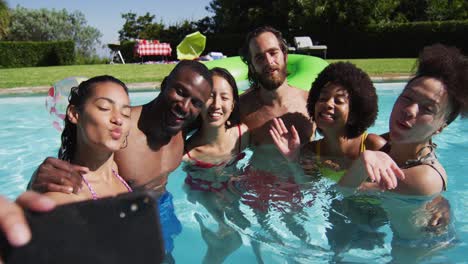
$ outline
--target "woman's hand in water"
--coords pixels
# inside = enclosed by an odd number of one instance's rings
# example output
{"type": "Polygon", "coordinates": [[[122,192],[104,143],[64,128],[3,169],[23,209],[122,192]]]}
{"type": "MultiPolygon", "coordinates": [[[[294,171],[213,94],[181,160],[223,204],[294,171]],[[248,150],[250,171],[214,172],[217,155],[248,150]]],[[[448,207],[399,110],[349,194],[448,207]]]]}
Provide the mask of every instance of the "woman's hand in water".
{"type": "Polygon", "coordinates": [[[297,131],[293,125],[291,127],[291,132],[289,132],[281,118],[274,118],[273,123],[270,129],[270,134],[276,146],[283,156],[289,160],[293,160],[297,161],[299,156],[300,150],[300,138],[297,131]]]}
{"type": "Polygon", "coordinates": [[[447,227],[450,222],[451,217],[450,216],[450,205],[448,200],[443,197],[439,195],[433,199],[430,203],[426,204],[426,208],[431,218],[426,229],[427,231],[437,233],[435,234],[440,234],[446,231],[447,227]]]}
{"type": "Polygon", "coordinates": [[[383,152],[379,151],[364,151],[360,158],[365,165],[366,171],[369,179],[373,182],[378,183],[382,190],[391,189],[395,189],[398,184],[398,179],[404,180],[405,176],[403,172],[393,160],[390,156],[383,152]]]}
{"type": "Polygon", "coordinates": [[[339,182],[340,185],[355,188],[360,186],[368,178],[373,182],[379,185],[380,188],[384,190],[397,188],[398,183],[398,179],[404,180],[405,176],[403,172],[387,153],[376,151],[364,151],[358,160],[354,161],[351,167],[339,182]]]}
{"type": "Polygon", "coordinates": [[[43,162],[36,171],[31,180],[30,184],[30,189],[40,192],[59,192],[66,193],[77,192],[81,188],[82,180],[81,173],[85,173],[89,172],[89,168],[71,164],[70,163],[56,158],[48,157],[43,162]]]}
{"type": "MultiPolygon", "coordinates": [[[[51,211],[55,206],[55,202],[48,197],[29,191],[28,191],[19,196],[16,202],[12,202],[1,196],[0,197],[0,228],[9,244],[14,247],[22,246],[28,243],[31,238],[31,233],[25,218],[23,208],[39,212],[51,211]]],[[[0,258],[0,263],[4,263],[3,262],[0,258]]]]}

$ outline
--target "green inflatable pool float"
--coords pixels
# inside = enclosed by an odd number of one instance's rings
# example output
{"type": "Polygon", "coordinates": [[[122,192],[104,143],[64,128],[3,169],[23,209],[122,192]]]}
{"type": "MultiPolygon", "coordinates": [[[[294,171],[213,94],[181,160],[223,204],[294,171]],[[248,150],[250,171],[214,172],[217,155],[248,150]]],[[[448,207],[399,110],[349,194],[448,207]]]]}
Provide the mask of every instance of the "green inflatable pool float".
{"type": "MultiPolygon", "coordinates": [[[[287,78],[290,85],[300,88],[304,90],[309,90],[313,81],[315,80],[317,76],[329,63],[320,58],[312,56],[295,54],[289,54],[287,66],[288,77],[287,78]]],[[[243,62],[239,56],[211,61],[205,63],[208,68],[221,67],[227,69],[233,76],[238,84],[240,90],[246,90],[244,86],[248,86],[248,66],[243,62]]]]}

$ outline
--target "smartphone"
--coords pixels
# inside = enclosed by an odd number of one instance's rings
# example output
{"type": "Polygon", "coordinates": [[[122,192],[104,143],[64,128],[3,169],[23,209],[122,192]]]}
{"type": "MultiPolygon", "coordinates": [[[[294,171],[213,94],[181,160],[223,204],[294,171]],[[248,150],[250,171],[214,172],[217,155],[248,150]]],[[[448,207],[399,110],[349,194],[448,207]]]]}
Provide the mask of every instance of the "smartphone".
{"type": "Polygon", "coordinates": [[[26,211],[25,214],[31,228],[32,236],[31,242],[22,247],[14,248],[9,247],[2,250],[5,262],[14,264],[19,263],[25,264],[30,263],[40,264],[65,263],[75,264],[82,263],[111,263],[115,264],[142,263],[161,263],[164,257],[164,248],[155,193],[148,191],[140,191],[120,195],[113,197],[86,201],[59,206],[51,212],[41,213],[26,211]]]}

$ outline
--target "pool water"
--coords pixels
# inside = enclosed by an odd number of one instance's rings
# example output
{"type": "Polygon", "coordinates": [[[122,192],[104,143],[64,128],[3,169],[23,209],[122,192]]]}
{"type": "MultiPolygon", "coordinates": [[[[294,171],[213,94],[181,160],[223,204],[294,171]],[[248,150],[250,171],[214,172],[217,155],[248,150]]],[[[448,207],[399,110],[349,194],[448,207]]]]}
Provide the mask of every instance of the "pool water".
{"type": "MultiPolygon", "coordinates": [[[[345,239],[346,234],[353,225],[347,226],[353,219],[339,215],[343,206],[330,181],[323,179],[302,186],[301,191],[300,210],[283,204],[264,210],[255,210],[241,202],[234,205],[227,203],[221,214],[222,221],[211,211],[207,210],[203,199],[211,197],[201,197],[186,191],[183,181],[186,175],[181,166],[169,176],[168,190],[173,194],[176,213],[183,226],[182,233],[175,237],[175,248],[172,254],[177,263],[200,263],[206,254],[217,253],[232,247],[225,259],[224,263],[255,263],[259,258],[266,263],[308,263],[351,262],[355,263],[374,262],[388,262],[392,260],[391,252],[393,234],[387,220],[378,218],[379,210],[374,208],[368,209],[377,215],[358,237],[345,239]],[[338,258],[333,246],[344,245],[338,258]],[[340,221],[344,219],[344,226],[334,226],[340,221]],[[209,252],[206,240],[212,243],[209,252]]],[[[48,156],[55,156],[60,142],[59,134],[52,126],[44,105],[44,96],[0,97],[0,194],[13,199],[25,190],[28,181],[35,168],[48,156]]],[[[448,247],[438,251],[421,262],[425,263],[457,263],[466,262],[466,252],[468,248],[468,214],[465,209],[468,205],[468,179],[463,172],[468,165],[468,120],[458,119],[433,140],[438,144],[437,154],[448,173],[448,191],[443,194],[450,203],[455,236],[454,242],[448,247]]],[[[404,84],[400,83],[394,84],[377,84],[379,99],[379,113],[377,122],[369,132],[380,133],[386,132],[388,127],[388,117],[394,102],[404,84]]],[[[132,104],[145,103],[156,96],[155,92],[131,93],[132,104]]],[[[353,214],[363,213],[358,211],[353,214]]]]}

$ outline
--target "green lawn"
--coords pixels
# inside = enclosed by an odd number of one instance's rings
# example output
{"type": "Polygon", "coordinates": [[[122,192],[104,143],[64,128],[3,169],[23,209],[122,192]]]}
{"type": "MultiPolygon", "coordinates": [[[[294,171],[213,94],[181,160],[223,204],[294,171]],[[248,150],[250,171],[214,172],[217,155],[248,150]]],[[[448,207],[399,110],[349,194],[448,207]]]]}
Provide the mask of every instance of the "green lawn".
{"type": "MultiPolygon", "coordinates": [[[[411,75],[416,59],[410,58],[393,58],[391,59],[349,59],[344,61],[349,61],[365,71],[372,76],[383,76],[392,75],[390,76],[399,75],[411,75]]],[[[329,62],[335,62],[341,60],[326,60],[329,62]]]]}
{"type": "Polygon", "coordinates": [[[50,85],[61,79],[72,76],[80,76],[89,77],[106,74],[111,75],[127,83],[146,82],[153,82],[160,81],[171,71],[175,64],[127,64],[123,65],[119,64],[105,64],[103,65],[87,65],[65,66],[37,67],[0,69],[0,88],[24,87],[33,86],[45,86],[50,85]]]}
{"type": "MultiPolygon", "coordinates": [[[[65,66],[39,67],[0,69],[0,88],[24,87],[33,86],[47,86],[52,84],[59,80],[72,76],[81,76],[88,77],[105,74],[113,75],[126,83],[151,82],[161,81],[172,69],[176,65],[172,64],[154,64],[150,65],[130,64],[121,65],[119,64],[105,65],[87,65],[65,66]]],[[[409,75],[415,63],[415,59],[353,59],[348,60],[364,70],[372,76],[382,76],[409,75]]],[[[331,63],[339,60],[327,60],[331,63]]]]}

